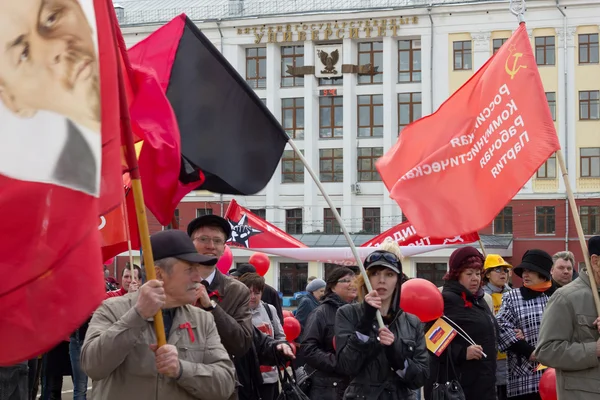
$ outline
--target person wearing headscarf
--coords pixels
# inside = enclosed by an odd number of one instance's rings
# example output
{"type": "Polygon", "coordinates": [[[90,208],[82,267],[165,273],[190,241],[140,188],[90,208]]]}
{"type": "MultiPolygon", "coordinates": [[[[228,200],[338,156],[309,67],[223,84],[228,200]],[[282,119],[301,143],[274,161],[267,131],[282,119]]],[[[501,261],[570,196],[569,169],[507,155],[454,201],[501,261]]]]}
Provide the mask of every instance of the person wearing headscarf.
{"type": "Polygon", "coordinates": [[[484,298],[484,291],[481,284],[481,276],[483,272],[484,256],[472,246],[457,248],[451,255],[449,261],[449,269],[444,279],[442,294],[444,305],[444,315],[465,332],[475,344],[468,342],[462,335],[457,335],[439,357],[432,354],[430,360],[430,377],[424,389],[425,399],[431,399],[433,387],[436,383],[443,384],[449,381],[458,381],[462,388],[466,400],[496,400],[496,347],[497,325],[491,310],[484,298]]]}
{"type": "Polygon", "coordinates": [[[523,287],[512,290],[504,294],[500,311],[497,315],[500,331],[498,342],[500,350],[507,352],[508,378],[507,392],[508,398],[518,400],[540,400],[539,385],[542,374],[535,356],[534,351],[537,344],[541,321],[549,299],[556,289],[551,280],[552,257],[546,251],[535,249],[526,251],[520,264],[514,268],[514,273],[523,279],[523,287]]]}
{"type": "Polygon", "coordinates": [[[428,357],[422,322],[414,315],[404,312],[399,306],[402,281],[402,263],[396,254],[387,251],[377,250],[367,256],[364,265],[368,278],[373,290],[367,293],[366,285],[362,276],[357,279],[357,284],[360,302],[343,306],[337,312],[335,325],[336,353],[339,371],[353,377],[345,392],[344,399],[365,398],[376,400],[416,400],[415,390],[423,386],[429,374],[428,357]],[[376,313],[379,309],[385,326],[380,329],[376,319],[376,313]]]}

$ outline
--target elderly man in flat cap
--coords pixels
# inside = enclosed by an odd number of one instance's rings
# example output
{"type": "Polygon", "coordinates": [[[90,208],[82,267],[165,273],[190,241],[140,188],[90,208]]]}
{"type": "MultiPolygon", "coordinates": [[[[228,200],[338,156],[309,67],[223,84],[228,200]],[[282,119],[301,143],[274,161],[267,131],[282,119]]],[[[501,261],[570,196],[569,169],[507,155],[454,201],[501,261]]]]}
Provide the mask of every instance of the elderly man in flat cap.
{"type": "Polygon", "coordinates": [[[541,324],[539,338],[535,354],[539,362],[556,370],[557,395],[559,400],[584,400],[600,398],[600,319],[596,310],[590,283],[590,279],[594,279],[598,287],[600,287],[600,236],[594,236],[588,240],[588,249],[592,271],[582,271],[577,279],[560,289],[552,296],[544,313],[541,324]]]}
{"type": "Polygon", "coordinates": [[[94,400],[166,399],[173,400],[201,399],[206,400],[228,399],[235,390],[235,369],[221,341],[212,314],[191,305],[196,299],[196,290],[201,281],[200,266],[213,266],[217,261],[216,257],[202,255],[197,252],[191,239],[183,231],[167,230],[152,235],[151,242],[155,262],[157,279],[148,281],[137,292],[105,300],[92,317],[81,353],[81,364],[84,370],[93,381],[92,396],[94,400]],[[153,326],[153,316],[161,309],[163,314],[167,344],[159,348],[153,326]]]}

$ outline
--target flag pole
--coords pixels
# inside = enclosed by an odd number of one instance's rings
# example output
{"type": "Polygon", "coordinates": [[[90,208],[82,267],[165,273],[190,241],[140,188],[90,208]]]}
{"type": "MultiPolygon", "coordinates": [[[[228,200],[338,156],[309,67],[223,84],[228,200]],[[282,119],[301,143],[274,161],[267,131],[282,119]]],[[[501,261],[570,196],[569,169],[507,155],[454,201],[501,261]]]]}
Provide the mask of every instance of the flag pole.
{"type": "MultiPolygon", "coordinates": [[[[153,254],[151,246],[147,215],[144,200],[140,175],[131,126],[128,103],[125,91],[125,85],[122,66],[118,59],[123,55],[123,61],[128,62],[125,44],[118,24],[114,8],[110,7],[110,14],[113,30],[113,34],[117,42],[118,49],[117,58],[117,70],[119,90],[119,102],[125,149],[125,155],[131,179],[131,185],[134,196],[135,208],[138,224],[141,246],[143,250],[144,264],[146,275],[148,280],[156,279],[156,275],[153,258],[153,254]]],[[[157,346],[160,347],[166,344],[166,337],[162,312],[159,310],[154,317],[154,327],[157,339],[157,346]]]]}
{"type": "MultiPolygon", "coordinates": [[[[589,278],[593,297],[597,313],[600,317],[600,296],[598,293],[597,285],[593,273],[590,274],[591,270],[590,259],[586,242],[578,210],[568,176],[568,173],[561,148],[556,153],[556,157],[558,161],[565,186],[566,191],[577,233],[589,278]]],[[[518,19],[520,24],[524,22],[525,0],[520,0],[520,4],[514,4],[514,0],[510,0],[509,9],[518,19]]]]}
{"type": "Polygon", "coordinates": [[[128,213],[127,200],[126,195],[127,197],[127,191],[124,191],[123,195],[124,223],[125,230],[127,239],[128,248],[130,263],[130,271],[132,280],[135,280],[134,267],[133,257],[132,250],[131,237],[129,228],[128,213]]]}
{"type": "Polygon", "coordinates": [[[576,204],[571,186],[568,178],[568,174],[563,155],[561,150],[556,151],[556,157],[558,161],[562,176],[564,181],[568,199],[579,240],[585,262],[586,269],[588,272],[589,279],[594,301],[598,315],[600,316],[600,297],[598,293],[597,285],[590,265],[590,258],[580,218],[578,209],[576,204]]]}
{"type": "MultiPolygon", "coordinates": [[[[373,289],[368,277],[360,256],[359,255],[355,245],[350,236],[349,233],[344,224],[341,217],[332,201],[316,174],[307,161],[302,153],[293,140],[289,138],[288,142],[296,154],[302,162],[318,188],[326,201],[336,220],[340,226],[342,232],[348,243],[352,253],[356,261],[364,280],[368,292],[371,292],[373,289]]],[[[380,328],[385,327],[380,311],[377,309],[376,316],[380,328]]]]}
{"type": "Polygon", "coordinates": [[[484,258],[488,257],[487,256],[487,253],[484,245],[481,239],[478,239],[478,242],[482,251],[484,258]]]}

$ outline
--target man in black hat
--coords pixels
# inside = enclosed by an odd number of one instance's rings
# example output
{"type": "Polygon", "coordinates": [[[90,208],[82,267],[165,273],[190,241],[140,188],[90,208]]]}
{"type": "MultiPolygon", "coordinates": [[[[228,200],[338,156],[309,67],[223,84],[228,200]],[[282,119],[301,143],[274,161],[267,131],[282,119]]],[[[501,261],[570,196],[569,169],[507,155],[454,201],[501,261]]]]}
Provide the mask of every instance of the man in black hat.
{"type": "Polygon", "coordinates": [[[549,299],[556,289],[552,282],[550,273],[553,263],[552,257],[545,251],[537,249],[525,251],[521,263],[513,269],[514,273],[523,279],[523,287],[511,290],[503,295],[502,305],[496,317],[500,328],[498,344],[500,350],[507,353],[508,379],[507,391],[508,397],[521,400],[539,399],[539,384],[542,372],[537,370],[538,364],[533,353],[537,344],[540,324],[549,299]],[[518,339],[517,332],[522,332],[524,338],[518,339]]]}
{"type": "Polygon", "coordinates": [[[580,400],[597,399],[600,393],[600,332],[600,321],[595,305],[590,283],[590,279],[595,279],[596,285],[600,288],[600,236],[594,236],[588,240],[588,250],[592,271],[584,270],[580,271],[579,277],[569,284],[559,289],[552,297],[546,309],[540,330],[539,340],[535,353],[538,360],[546,366],[556,369],[558,399],[575,399],[580,400]]]}
{"type": "MultiPolygon", "coordinates": [[[[278,293],[276,289],[269,285],[265,284],[261,300],[266,303],[274,306],[278,315],[279,319],[283,322],[282,303],[278,293]]],[[[256,273],[256,268],[251,264],[247,263],[243,263],[234,270],[230,270],[230,276],[236,279],[247,273],[256,273]]]]}
{"type": "Polygon", "coordinates": [[[196,287],[201,284],[201,268],[215,265],[217,258],[199,254],[188,236],[183,232],[175,230],[160,231],[150,237],[156,270],[156,279],[147,281],[137,292],[108,299],[96,310],[89,325],[81,353],[81,367],[93,381],[91,397],[98,400],[140,399],[161,398],[176,400],[199,399],[228,399],[235,390],[235,370],[218,334],[213,316],[191,305],[196,299],[196,287]],[[162,309],[167,344],[157,348],[153,322],[153,316],[162,309]]]}
{"type": "MultiPolygon", "coordinates": [[[[224,347],[232,357],[238,374],[238,378],[242,377],[246,367],[241,359],[252,346],[253,330],[251,312],[249,307],[250,293],[246,286],[234,279],[223,274],[213,265],[202,270],[203,286],[198,288],[196,305],[201,308],[212,313],[224,347]]],[[[214,215],[205,215],[192,220],[187,227],[187,232],[193,242],[195,247],[200,254],[219,258],[223,255],[226,241],[231,237],[231,226],[224,218],[214,215]]]]}

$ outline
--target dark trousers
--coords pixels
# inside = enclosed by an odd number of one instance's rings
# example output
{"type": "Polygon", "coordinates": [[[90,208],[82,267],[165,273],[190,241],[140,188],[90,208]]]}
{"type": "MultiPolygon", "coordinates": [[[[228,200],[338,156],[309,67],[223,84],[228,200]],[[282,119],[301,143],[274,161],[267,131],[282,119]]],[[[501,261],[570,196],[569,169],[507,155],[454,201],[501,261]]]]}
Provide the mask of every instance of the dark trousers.
{"type": "Polygon", "coordinates": [[[27,363],[21,363],[16,365],[5,367],[0,367],[0,400],[27,400],[28,390],[28,367],[27,363]]]}
{"type": "Polygon", "coordinates": [[[531,393],[529,394],[511,397],[508,398],[511,400],[541,400],[541,397],[539,393],[531,393]]]}
{"type": "Polygon", "coordinates": [[[505,385],[498,385],[496,386],[497,396],[497,400],[506,400],[508,399],[507,394],[507,386],[505,385]]]}
{"type": "Polygon", "coordinates": [[[260,395],[262,400],[276,400],[279,395],[279,383],[273,383],[269,384],[263,384],[259,386],[260,395]]]}

